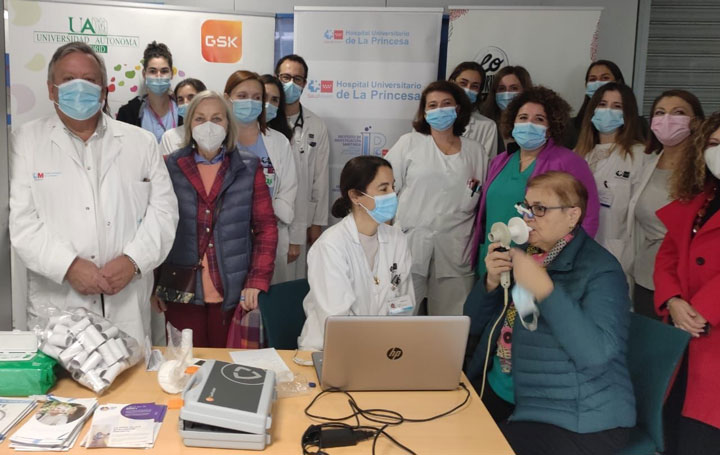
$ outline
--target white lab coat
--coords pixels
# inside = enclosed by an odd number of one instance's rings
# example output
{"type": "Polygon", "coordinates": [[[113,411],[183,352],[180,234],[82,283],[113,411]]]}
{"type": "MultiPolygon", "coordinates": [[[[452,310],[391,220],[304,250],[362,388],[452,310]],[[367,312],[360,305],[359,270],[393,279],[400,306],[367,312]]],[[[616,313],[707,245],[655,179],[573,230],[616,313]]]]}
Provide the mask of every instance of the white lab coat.
{"type": "Polygon", "coordinates": [[[485,156],[484,169],[488,170],[488,165],[498,152],[498,131],[496,123],[491,119],[480,114],[477,110],[473,110],[470,120],[462,136],[476,141],[480,143],[485,151],[485,156]]]}
{"type": "Polygon", "coordinates": [[[169,155],[183,147],[185,143],[185,126],[183,125],[166,131],[162,136],[159,147],[163,156],[169,155]]]}
{"type": "Polygon", "coordinates": [[[303,303],[306,319],[298,342],[299,350],[323,350],[325,320],[330,315],[388,315],[390,300],[397,297],[408,296],[411,303],[415,301],[412,280],[410,275],[411,259],[405,236],[397,227],[384,224],[378,225],[378,247],[372,272],[360,241],[354,217],[351,213],[335,225],[327,229],[312,246],[308,254],[308,276],[310,290],[303,303]],[[395,273],[401,278],[396,288],[391,283],[391,269],[394,264],[398,265],[395,273]]]}
{"type": "Polygon", "coordinates": [[[140,268],[141,276],[134,278],[119,294],[104,297],[105,316],[122,330],[142,342],[150,332],[150,298],[153,281],[153,269],[160,265],[172,247],[178,220],[177,200],[166,168],[153,135],[135,126],[120,122],[105,115],[106,129],[101,140],[102,153],[98,177],[98,200],[94,200],[91,180],[60,118],[54,114],[22,125],[11,136],[10,237],[13,245],[28,269],[28,311],[30,315],[37,314],[43,306],[52,305],[60,308],[83,307],[98,313],[102,312],[100,295],[79,295],[64,278],[75,257],[87,259],[101,267],[111,260],[123,254],[130,256],[140,268]],[[103,219],[97,220],[95,212],[100,207],[103,219]]]}
{"type": "Polygon", "coordinates": [[[650,180],[659,160],[662,155],[662,151],[656,154],[645,155],[643,167],[637,186],[634,190],[628,206],[627,219],[626,223],[628,248],[625,248],[624,252],[621,257],[621,265],[631,279],[635,257],[642,243],[642,240],[635,216],[635,210],[640,196],[650,180]]]}
{"type": "Polygon", "coordinates": [[[620,261],[625,250],[629,245],[629,229],[627,228],[628,212],[631,199],[639,187],[646,155],[642,144],[637,144],[631,147],[632,159],[630,155],[624,156],[619,151],[615,150],[607,154],[615,144],[598,144],[586,157],[586,161],[593,164],[592,169],[598,191],[600,202],[599,225],[595,240],[610,252],[620,261]]]}
{"type": "Polygon", "coordinates": [[[291,280],[288,270],[287,257],[289,245],[289,227],[294,218],[297,189],[297,178],[296,161],[286,137],[278,131],[268,128],[265,134],[261,136],[270,160],[274,166],[275,176],[273,186],[272,205],[278,221],[278,240],[274,273],[272,284],[291,280]]]}
{"type": "Polygon", "coordinates": [[[303,105],[302,109],[304,125],[296,127],[293,132],[293,136],[290,141],[293,154],[296,158],[298,178],[297,194],[295,204],[295,217],[289,229],[290,244],[301,245],[301,255],[296,261],[290,264],[292,279],[304,278],[306,274],[305,247],[307,236],[307,228],[312,225],[324,226],[328,224],[329,204],[329,142],[327,129],[323,121],[303,105]]]}
{"type": "Polygon", "coordinates": [[[399,203],[395,223],[407,235],[413,262],[412,273],[425,277],[430,275],[430,262],[434,259],[434,276],[438,278],[459,277],[472,275],[470,260],[470,242],[476,207],[480,199],[480,192],[472,193],[468,185],[468,180],[473,178],[483,183],[486,172],[484,165],[485,151],[478,142],[462,137],[461,151],[456,155],[447,156],[438,149],[431,135],[412,132],[402,136],[386,155],[386,159],[392,164],[399,203]]]}

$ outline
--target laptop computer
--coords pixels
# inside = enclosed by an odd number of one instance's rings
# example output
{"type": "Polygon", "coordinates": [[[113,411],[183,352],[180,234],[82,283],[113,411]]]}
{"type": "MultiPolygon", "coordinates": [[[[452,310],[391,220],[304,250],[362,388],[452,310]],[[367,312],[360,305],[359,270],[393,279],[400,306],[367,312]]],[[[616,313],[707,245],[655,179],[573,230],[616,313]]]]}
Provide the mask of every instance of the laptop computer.
{"type": "Polygon", "coordinates": [[[377,391],[392,390],[450,390],[458,388],[470,325],[470,318],[466,316],[334,316],[327,319],[325,328],[324,351],[312,353],[312,357],[322,388],[337,388],[350,391],[371,390],[377,391]]]}

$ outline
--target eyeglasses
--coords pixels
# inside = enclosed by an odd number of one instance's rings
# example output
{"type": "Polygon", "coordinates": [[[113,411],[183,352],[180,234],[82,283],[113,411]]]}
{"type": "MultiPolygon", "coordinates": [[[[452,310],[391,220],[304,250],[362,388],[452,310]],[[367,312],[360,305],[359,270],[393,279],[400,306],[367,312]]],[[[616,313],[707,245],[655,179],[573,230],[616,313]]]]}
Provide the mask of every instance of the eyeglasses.
{"type": "Polygon", "coordinates": [[[536,216],[541,217],[545,216],[547,210],[572,208],[576,206],[554,206],[550,207],[538,204],[529,205],[526,201],[516,203],[515,207],[519,214],[522,216],[526,215],[531,218],[536,216]]]}
{"type": "Polygon", "coordinates": [[[306,80],[306,78],[302,76],[294,76],[290,74],[284,73],[277,75],[281,82],[286,83],[292,81],[297,84],[300,85],[304,84],[306,80]]]}

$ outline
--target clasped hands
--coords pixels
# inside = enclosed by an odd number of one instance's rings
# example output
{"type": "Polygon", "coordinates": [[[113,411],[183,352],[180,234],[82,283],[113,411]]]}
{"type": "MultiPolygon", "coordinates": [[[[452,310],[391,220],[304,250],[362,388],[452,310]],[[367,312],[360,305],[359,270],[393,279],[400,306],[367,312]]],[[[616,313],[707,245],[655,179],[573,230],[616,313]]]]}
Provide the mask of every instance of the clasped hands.
{"type": "Polygon", "coordinates": [[[66,272],[66,279],[74,290],[83,295],[104,294],[113,295],[123,290],[135,275],[135,267],[131,260],[125,255],[121,255],[110,261],[101,268],[90,261],[77,256],[66,272]]]}

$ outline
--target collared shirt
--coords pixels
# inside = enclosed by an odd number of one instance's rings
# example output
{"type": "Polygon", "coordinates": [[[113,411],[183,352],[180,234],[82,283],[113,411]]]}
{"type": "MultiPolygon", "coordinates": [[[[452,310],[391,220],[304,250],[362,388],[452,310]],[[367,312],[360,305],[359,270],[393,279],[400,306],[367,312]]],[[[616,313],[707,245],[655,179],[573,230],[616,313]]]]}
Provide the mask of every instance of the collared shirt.
{"type": "Polygon", "coordinates": [[[106,231],[102,229],[104,217],[102,204],[99,203],[99,191],[100,171],[102,160],[102,153],[101,146],[104,135],[107,129],[107,125],[104,117],[101,113],[95,130],[88,140],[84,141],[66,126],[63,129],[70,139],[79,160],[82,164],[87,173],[93,194],[94,206],[94,211],[96,219],[98,246],[99,257],[105,257],[106,239],[106,231]]]}
{"type": "Polygon", "coordinates": [[[212,165],[222,161],[225,155],[225,146],[222,146],[221,151],[214,157],[209,161],[204,157],[196,150],[193,156],[196,164],[208,164],[212,165]]]}

